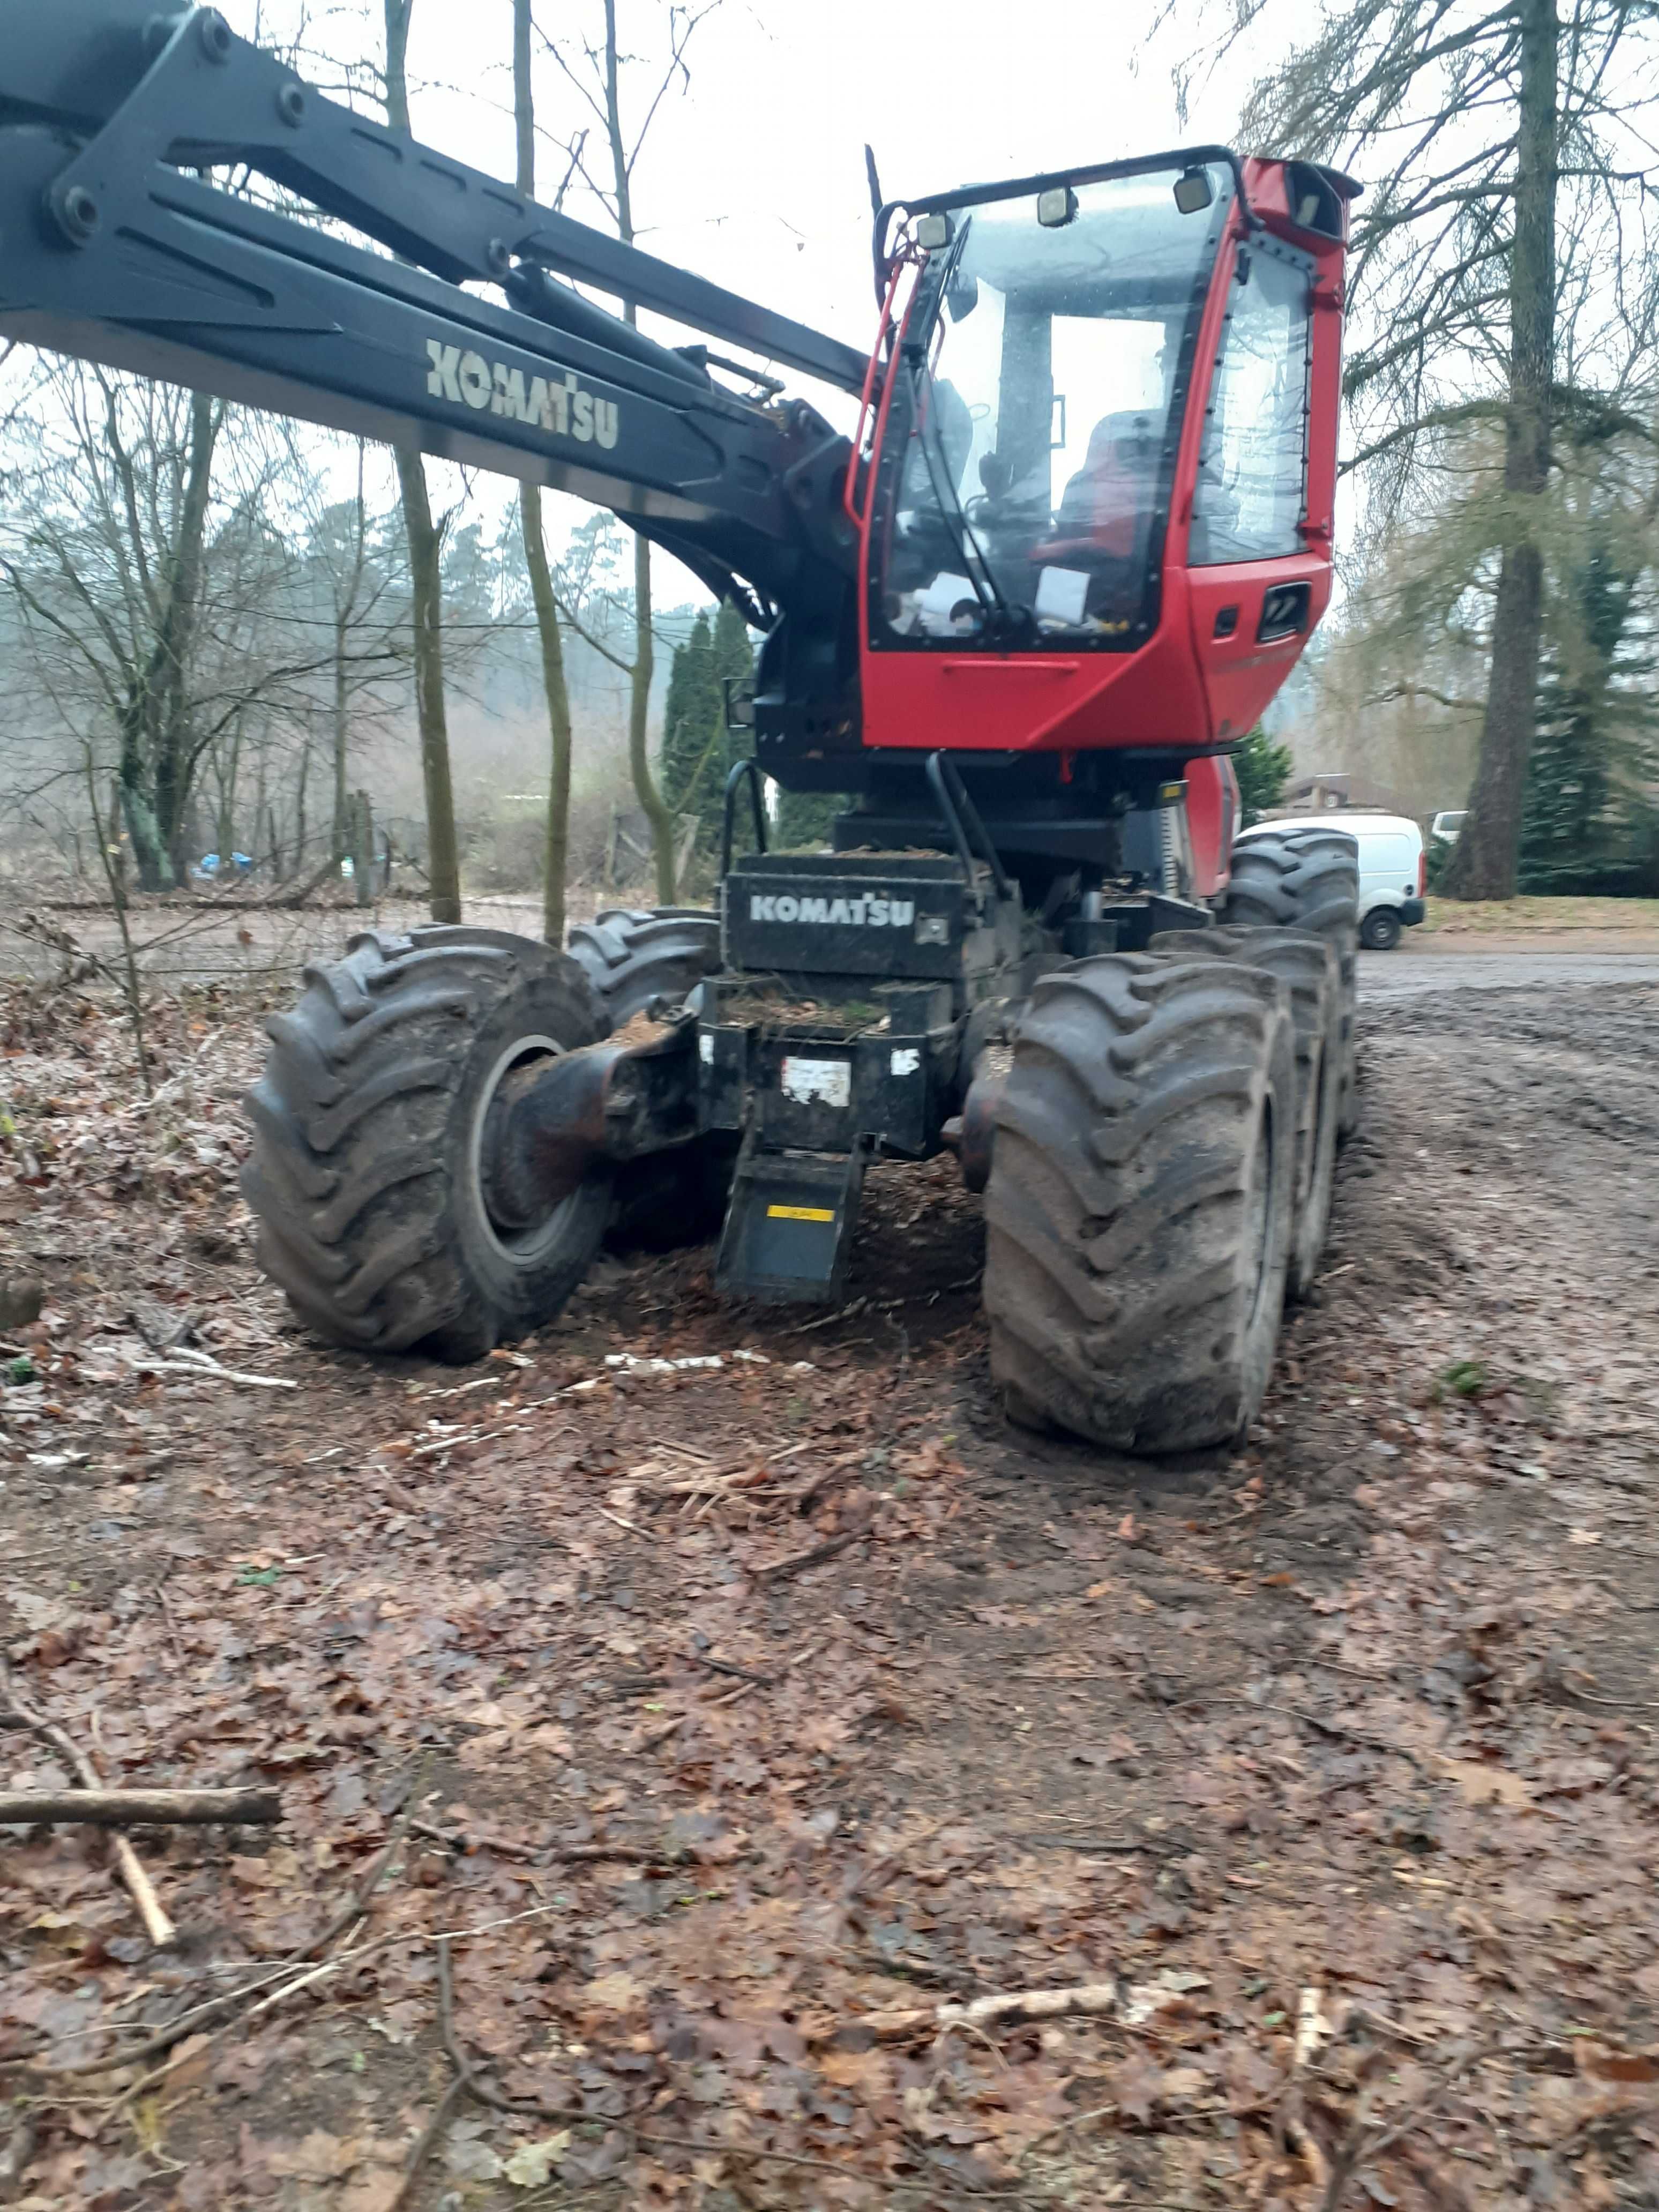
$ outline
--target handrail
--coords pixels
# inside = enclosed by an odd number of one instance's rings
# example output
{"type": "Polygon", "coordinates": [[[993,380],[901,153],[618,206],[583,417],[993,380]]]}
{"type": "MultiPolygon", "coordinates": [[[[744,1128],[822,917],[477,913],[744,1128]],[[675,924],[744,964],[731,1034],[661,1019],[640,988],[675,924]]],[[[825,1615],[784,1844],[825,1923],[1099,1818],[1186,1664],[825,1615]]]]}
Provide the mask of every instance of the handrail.
{"type": "Polygon", "coordinates": [[[768,849],[762,774],[758,763],[751,757],[737,763],[729,773],[725,783],[720,874],[723,880],[732,866],[737,793],[738,783],[745,778],[749,781],[757,850],[763,854],[768,849]]]}
{"type": "Polygon", "coordinates": [[[939,750],[928,755],[925,770],[955,844],[969,890],[978,894],[974,860],[974,843],[990,868],[998,898],[1005,901],[1016,896],[994,846],[952,760],[939,750]]]}

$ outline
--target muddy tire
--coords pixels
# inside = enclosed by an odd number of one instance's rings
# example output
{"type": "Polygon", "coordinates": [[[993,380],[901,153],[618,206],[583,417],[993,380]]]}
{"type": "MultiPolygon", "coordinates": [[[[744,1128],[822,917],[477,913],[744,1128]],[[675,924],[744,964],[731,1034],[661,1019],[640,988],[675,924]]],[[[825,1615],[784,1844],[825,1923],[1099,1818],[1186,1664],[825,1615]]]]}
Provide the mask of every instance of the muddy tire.
{"type": "Polygon", "coordinates": [[[1170,958],[1217,957],[1261,968],[1282,980],[1289,988],[1296,1043],[1297,1091],[1294,1219],[1286,1284],[1287,1297],[1297,1302],[1306,1297],[1315,1285],[1328,1234],[1333,1193],[1341,1073],[1340,977],[1335,950],[1328,939],[1302,931],[1227,926],[1200,933],[1170,931],[1152,938],[1149,951],[1170,958]]]}
{"type": "Polygon", "coordinates": [[[1297,1103],[1294,1031],[1285,988],[1263,969],[1217,960],[1126,954],[1083,960],[1039,980],[1016,1035],[1012,1067],[999,1103],[987,1206],[986,1290],[993,1374],[1012,1416],[1030,1425],[1055,1425],[1127,1453],[1161,1453],[1229,1443],[1241,1436],[1262,1401],[1276,1342],[1291,1233],[1297,1103]]]}
{"type": "Polygon", "coordinates": [[[331,1342],[386,1353],[416,1348],[453,1362],[471,1361],[552,1317],[580,1282],[603,1237],[611,1213],[611,1177],[601,1172],[530,1227],[503,1227],[491,1213],[486,1169],[488,1117],[509,1071],[603,1036],[607,1019],[581,966],[535,941],[478,927],[428,927],[403,937],[370,932],[352,939],[343,960],[305,969],[307,988],[295,1010],[268,1023],[271,1048],[264,1072],[246,1099],[255,1135],[241,1188],[258,1220],[258,1257],[307,1326],[331,1342]]]}
{"type": "Polygon", "coordinates": [[[666,908],[659,910],[610,909],[599,914],[592,922],[575,925],[568,933],[567,951],[584,969],[605,1006],[613,1029],[620,1029],[658,998],[681,1003],[720,963],[719,916],[707,909],[666,908]]]}
{"type": "MultiPolygon", "coordinates": [[[[568,932],[568,951],[588,975],[617,1030],[659,1000],[681,1004],[720,963],[720,917],[710,910],[668,908],[658,910],[609,909],[568,932]]],[[[617,1246],[661,1251],[702,1241],[718,1231],[729,1199],[738,1138],[716,1133],[623,1167],[615,1176],[615,1212],[610,1238],[617,1246]]]]}
{"type": "Polygon", "coordinates": [[[1341,985],[1341,1079],[1338,1119],[1339,1141],[1351,1135],[1358,1124],[1358,1072],[1356,1025],[1358,876],[1357,841],[1345,830],[1310,826],[1251,836],[1233,848],[1231,880],[1220,918],[1224,925],[1284,927],[1308,930],[1328,939],[1337,952],[1341,985]]]}

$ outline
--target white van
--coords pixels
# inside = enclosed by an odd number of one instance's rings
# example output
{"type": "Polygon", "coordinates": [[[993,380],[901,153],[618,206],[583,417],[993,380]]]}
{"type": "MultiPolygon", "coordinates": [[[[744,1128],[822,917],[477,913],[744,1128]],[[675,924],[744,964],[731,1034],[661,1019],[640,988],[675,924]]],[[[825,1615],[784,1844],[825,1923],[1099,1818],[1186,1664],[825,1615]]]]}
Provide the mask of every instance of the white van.
{"type": "Polygon", "coordinates": [[[1311,815],[1270,819],[1241,833],[1240,843],[1252,837],[1309,827],[1339,830],[1356,839],[1358,847],[1360,943],[1368,949],[1384,951],[1398,946],[1404,928],[1425,920],[1425,857],[1422,834],[1417,823],[1407,817],[1358,809],[1334,808],[1311,815]]]}

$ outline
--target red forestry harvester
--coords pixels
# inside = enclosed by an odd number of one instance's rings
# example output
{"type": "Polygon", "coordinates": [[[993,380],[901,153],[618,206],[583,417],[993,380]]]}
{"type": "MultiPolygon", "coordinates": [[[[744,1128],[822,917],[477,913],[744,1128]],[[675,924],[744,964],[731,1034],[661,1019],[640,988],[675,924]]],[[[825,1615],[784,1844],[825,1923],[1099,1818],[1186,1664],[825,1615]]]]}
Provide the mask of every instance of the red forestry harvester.
{"type": "Polygon", "coordinates": [[[1233,1438],[1261,1402],[1284,1298],[1316,1267],[1339,1128],[1351,1117],[1356,867],[1352,840],[1317,830],[1233,845],[1238,793],[1228,757],[1290,672],[1328,599],[1348,180],[1322,167],[1200,147],[879,205],[873,243],[880,323],[870,356],[574,222],[322,96],[207,8],[168,14],[162,0],[0,0],[0,335],[567,490],[611,508],[739,607],[762,639],[754,696],[732,704],[754,748],[729,782],[718,912],[604,913],[562,949],[473,927],[361,935],[272,1028],[245,1184],[265,1267],[308,1324],[337,1344],[470,1359],[550,1318],[581,1279],[620,1203],[684,1231],[721,1224],[717,1279],[748,1297],[834,1299],[842,1288],[867,1163],[956,1148],[989,1224],[985,1287],[994,1371],[1013,1411],[1130,1450],[1171,1449],[1233,1438]],[[854,436],[705,343],[668,347],[591,301],[597,290],[856,397],[854,436]],[[769,850],[764,780],[847,797],[827,851],[769,850]],[[250,170],[282,189],[280,206],[227,185],[250,170]]]}

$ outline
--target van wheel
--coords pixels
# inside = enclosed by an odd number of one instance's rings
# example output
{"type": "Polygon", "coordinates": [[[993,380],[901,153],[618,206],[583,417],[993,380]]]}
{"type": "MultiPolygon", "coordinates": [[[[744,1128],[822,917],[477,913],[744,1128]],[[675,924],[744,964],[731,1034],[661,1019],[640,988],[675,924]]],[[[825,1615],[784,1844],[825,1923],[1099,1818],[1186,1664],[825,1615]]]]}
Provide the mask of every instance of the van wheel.
{"type": "Polygon", "coordinates": [[[984,1286],[992,1372],[1011,1416],[1031,1426],[1054,1425],[1124,1452],[1164,1453],[1233,1443],[1258,1411],[1269,1376],[1279,1322],[1292,1224],[1297,1091],[1293,1027],[1284,988],[1276,977],[1243,963],[1128,954],[1083,959],[1040,979],[1017,1029],[1012,1066],[995,1110],[996,1139],[985,1203],[988,1239],[984,1286]]]}
{"type": "Polygon", "coordinates": [[[1395,949],[1401,941],[1403,927],[1397,911],[1390,908],[1380,907],[1370,910],[1360,926],[1359,940],[1364,948],[1376,951],[1387,951],[1395,949]]]}

